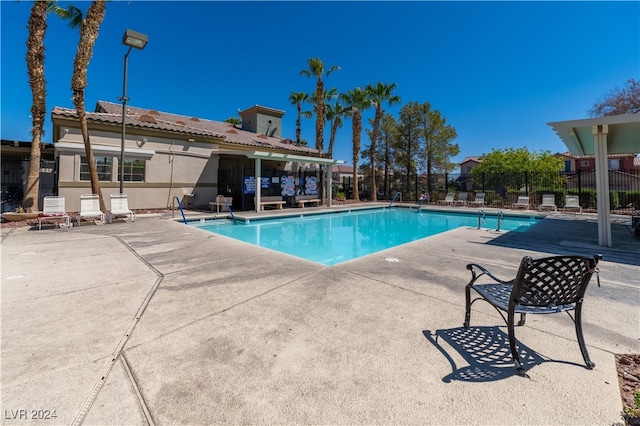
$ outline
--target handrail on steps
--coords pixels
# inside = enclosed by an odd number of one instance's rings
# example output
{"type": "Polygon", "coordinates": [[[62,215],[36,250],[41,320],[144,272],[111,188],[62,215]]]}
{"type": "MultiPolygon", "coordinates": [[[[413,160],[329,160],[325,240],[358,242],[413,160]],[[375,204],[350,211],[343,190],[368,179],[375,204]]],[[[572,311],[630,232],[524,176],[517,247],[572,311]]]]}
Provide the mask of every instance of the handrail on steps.
{"type": "Polygon", "coordinates": [[[220,204],[219,206],[218,201],[221,197],[225,205],[233,220],[234,225],[236,223],[236,219],[232,211],[231,207],[228,203],[226,199],[223,195],[218,195],[216,198],[217,208],[217,212],[219,215],[220,211],[220,204]]]}
{"type": "Polygon", "coordinates": [[[178,203],[178,205],[182,215],[184,223],[187,224],[187,222],[182,205],[180,200],[179,197],[176,196],[175,199],[178,203]]]}
{"type": "Polygon", "coordinates": [[[481,209],[479,210],[478,219],[478,229],[480,229],[482,224],[484,224],[486,220],[486,213],[484,212],[485,211],[481,209]],[[482,221],[481,219],[482,217],[482,221]]]}
{"type": "Polygon", "coordinates": [[[394,196],[389,205],[389,207],[391,207],[393,203],[399,195],[400,197],[400,202],[402,202],[402,196],[401,192],[396,192],[394,195],[394,196]]]}
{"type": "Polygon", "coordinates": [[[496,231],[499,231],[502,223],[504,220],[504,215],[502,211],[500,211],[502,210],[498,211],[498,218],[497,223],[498,223],[496,231]]]}

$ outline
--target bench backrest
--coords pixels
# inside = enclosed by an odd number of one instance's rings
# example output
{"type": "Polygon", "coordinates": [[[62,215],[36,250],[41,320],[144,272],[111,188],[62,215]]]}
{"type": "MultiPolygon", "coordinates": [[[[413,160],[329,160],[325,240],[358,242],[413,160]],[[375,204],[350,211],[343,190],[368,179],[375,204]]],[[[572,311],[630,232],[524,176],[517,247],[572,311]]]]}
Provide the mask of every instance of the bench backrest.
{"type": "Polygon", "coordinates": [[[81,197],[81,212],[95,212],[100,211],[99,195],[95,194],[82,194],[81,197]]]}
{"type": "MultiPolygon", "coordinates": [[[[282,196],[263,196],[260,198],[261,202],[262,202],[283,201],[282,196]]],[[[254,198],[254,203],[255,201],[255,196],[254,198]]]]}
{"type": "Polygon", "coordinates": [[[65,198],[62,196],[45,196],[43,202],[43,213],[46,214],[57,213],[61,213],[65,212],[65,198]]]}
{"type": "Polygon", "coordinates": [[[598,261],[603,258],[599,254],[593,257],[577,256],[554,256],[533,260],[529,255],[522,259],[518,273],[514,281],[514,285],[511,294],[510,302],[526,306],[550,307],[575,303],[584,296],[588,284],[597,265],[598,261]]]}
{"type": "Polygon", "coordinates": [[[319,199],[318,195],[299,195],[301,196],[296,196],[296,200],[314,200],[319,199]]]}

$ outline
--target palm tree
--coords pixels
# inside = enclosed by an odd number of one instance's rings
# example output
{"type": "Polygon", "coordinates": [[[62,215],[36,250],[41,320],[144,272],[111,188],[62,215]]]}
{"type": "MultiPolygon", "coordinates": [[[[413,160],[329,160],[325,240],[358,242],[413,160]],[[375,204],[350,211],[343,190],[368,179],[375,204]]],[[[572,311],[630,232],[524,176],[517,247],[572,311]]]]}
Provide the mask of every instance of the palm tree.
{"type": "Polygon", "coordinates": [[[29,171],[26,185],[26,189],[22,202],[22,207],[26,209],[38,208],[41,147],[41,142],[46,111],[46,86],[44,62],[45,58],[45,51],[44,40],[47,27],[47,13],[51,12],[70,20],[70,25],[77,22],[76,8],[70,5],[67,10],[60,8],[55,1],[49,0],[47,1],[34,1],[29,17],[26,61],[29,78],[29,83],[32,94],[32,105],[31,109],[32,125],[32,136],[29,171]],[[67,16],[61,15],[64,10],[67,16]]]}
{"type": "Polygon", "coordinates": [[[375,160],[376,148],[376,143],[379,133],[380,122],[384,112],[382,108],[382,104],[385,100],[390,106],[398,103],[401,101],[400,96],[392,95],[392,91],[396,88],[396,83],[388,84],[379,82],[374,86],[368,84],[365,90],[371,102],[376,108],[371,139],[370,157],[371,165],[371,201],[377,201],[376,174],[375,160]]]}
{"type": "Polygon", "coordinates": [[[352,118],[352,130],[353,154],[352,158],[353,162],[353,191],[352,198],[356,201],[360,201],[358,183],[358,164],[360,149],[362,126],[362,120],[361,111],[367,109],[371,106],[371,102],[366,91],[359,87],[341,94],[341,100],[345,103],[351,106],[354,110],[352,118]]]}
{"type": "Polygon", "coordinates": [[[325,117],[324,116],[324,94],[325,96],[324,86],[322,78],[326,75],[328,77],[330,73],[336,70],[340,70],[339,66],[334,65],[327,70],[325,75],[325,66],[320,58],[310,58],[307,60],[308,64],[308,69],[300,71],[300,75],[317,78],[316,85],[316,89],[313,95],[316,102],[316,149],[322,152],[323,150],[323,129],[325,117]]]}
{"type": "Polygon", "coordinates": [[[344,108],[337,100],[334,104],[325,104],[326,114],[326,120],[331,123],[330,136],[329,144],[327,154],[328,158],[332,158],[332,153],[334,145],[335,139],[335,135],[338,128],[342,126],[342,116],[344,108]]]}
{"type": "Polygon", "coordinates": [[[85,17],[80,28],[80,38],[74,62],[74,69],[71,83],[72,89],[72,97],[78,116],[85,146],[86,157],[90,173],[92,193],[99,196],[101,211],[106,213],[107,209],[103,198],[93,154],[91,147],[86,116],[85,101],[85,88],[87,85],[87,71],[93,52],[94,45],[99,33],[99,28],[104,18],[106,8],[104,0],[94,0],[89,7],[85,17]]]}
{"type": "Polygon", "coordinates": [[[47,25],[46,18],[48,6],[47,2],[41,1],[35,1],[31,9],[28,25],[27,53],[26,57],[29,79],[32,95],[31,115],[32,119],[32,137],[29,172],[27,180],[26,190],[22,202],[22,207],[26,209],[38,208],[40,163],[41,153],[41,139],[46,112],[46,82],[44,76],[44,68],[45,50],[44,41],[47,25]]]}
{"type": "Polygon", "coordinates": [[[292,92],[289,98],[290,103],[296,106],[297,110],[296,129],[296,144],[301,145],[301,116],[304,116],[306,118],[310,118],[312,114],[310,111],[302,111],[302,103],[309,99],[309,95],[305,93],[301,92],[292,92]]]}

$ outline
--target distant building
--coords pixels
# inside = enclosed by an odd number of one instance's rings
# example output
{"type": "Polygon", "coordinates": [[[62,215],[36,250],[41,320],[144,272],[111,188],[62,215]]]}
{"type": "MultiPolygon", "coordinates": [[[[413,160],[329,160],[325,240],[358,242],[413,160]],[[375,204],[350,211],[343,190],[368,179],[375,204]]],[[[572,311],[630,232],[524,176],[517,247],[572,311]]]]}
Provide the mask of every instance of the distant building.
{"type": "MultiPolygon", "coordinates": [[[[563,171],[567,173],[573,173],[595,170],[595,156],[588,155],[580,156],[574,155],[568,151],[563,153],[556,153],[555,156],[562,159],[564,163],[563,171]]],[[[609,170],[618,171],[623,171],[640,170],[640,159],[637,155],[621,154],[613,154],[608,156],[608,162],[609,170]]]]}

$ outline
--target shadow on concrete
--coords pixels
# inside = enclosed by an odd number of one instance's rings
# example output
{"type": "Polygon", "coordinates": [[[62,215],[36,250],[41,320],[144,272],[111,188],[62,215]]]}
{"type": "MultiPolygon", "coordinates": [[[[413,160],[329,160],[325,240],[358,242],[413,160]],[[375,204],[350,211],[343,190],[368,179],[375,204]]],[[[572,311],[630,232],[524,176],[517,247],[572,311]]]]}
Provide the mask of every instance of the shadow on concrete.
{"type": "Polygon", "coordinates": [[[607,262],[621,263],[631,265],[640,266],[640,241],[633,234],[630,219],[628,224],[617,221],[611,224],[613,247],[598,246],[598,226],[596,221],[592,219],[571,218],[573,219],[547,217],[542,221],[523,232],[508,232],[494,238],[486,244],[504,247],[538,251],[559,255],[568,254],[578,254],[588,256],[596,254],[602,254],[607,262]]]}
{"type": "MultiPolygon", "coordinates": [[[[444,355],[451,365],[452,372],[441,379],[447,384],[452,381],[475,382],[490,382],[504,379],[518,375],[511,354],[508,339],[508,334],[504,332],[497,326],[491,327],[472,327],[466,328],[462,327],[432,331],[427,330],[423,331],[424,336],[444,355]],[[440,338],[447,343],[450,347],[461,355],[468,365],[458,368],[452,355],[439,343],[440,338]]],[[[518,346],[523,368],[527,371],[533,367],[544,362],[557,362],[584,367],[583,365],[565,361],[546,360],[534,351],[518,341],[518,346]]]]}

